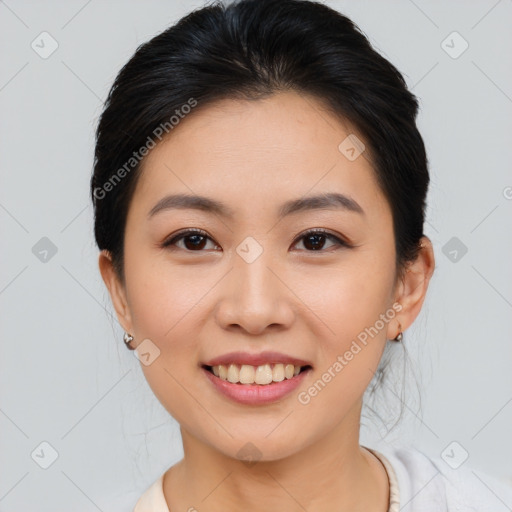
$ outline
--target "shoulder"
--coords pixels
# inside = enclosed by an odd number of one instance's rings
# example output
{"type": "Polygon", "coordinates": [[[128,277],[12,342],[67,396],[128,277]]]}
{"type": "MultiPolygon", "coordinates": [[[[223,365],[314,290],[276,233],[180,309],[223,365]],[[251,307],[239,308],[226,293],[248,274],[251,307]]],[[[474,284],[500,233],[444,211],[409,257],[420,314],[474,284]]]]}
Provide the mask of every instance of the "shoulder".
{"type": "Polygon", "coordinates": [[[163,481],[164,473],[154,482],[146,490],[139,499],[136,504],[133,512],[169,512],[169,510],[163,492],[163,481]]]}
{"type": "Polygon", "coordinates": [[[512,479],[505,480],[475,469],[466,462],[454,469],[455,464],[449,465],[442,457],[432,457],[420,450],[410,446],[392,447],[381,446],[375,449],[387,458],[394,470],[397,478],[400,497],[400,512],[431,512],[436,511],[473,512],[502,512],[509,511],[512,504],[512,479]]]}

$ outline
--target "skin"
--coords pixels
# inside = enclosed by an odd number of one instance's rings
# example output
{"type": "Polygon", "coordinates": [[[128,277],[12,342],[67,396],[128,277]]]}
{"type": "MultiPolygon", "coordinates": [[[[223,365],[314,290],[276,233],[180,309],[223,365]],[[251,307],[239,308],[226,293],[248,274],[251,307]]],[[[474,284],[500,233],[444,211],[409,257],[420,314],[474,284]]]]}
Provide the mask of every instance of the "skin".
{"type": "Polygon", "coordinates": [[[283,92],[258,101],[226,100],[194,110],[144,159],[143,172],[130,205],[125,234],[125,285],[115,274],[108,251],[101,251],[98,264],[123,329],[134,336],[134,347],[148,337],[161,353],[149,366],[140,365],[156,397],[180,424],[185,457],[164,474],[164,494],[170,510],[246,511],[281,510],[292,512],[320,510],[387,512],[389,484],[384,466],[358,442],[363,394],[377,368],[387,341],[408,328],[420,312],[435,265],[431,241],[424,236],[418,258],[409,265],[403,279],[395,273],[395,251],[391,209],[377,183],[369,158],[364,154],[350,162],[337,147],[354,129],[323,108],[318,100],[291,92],[283,92]],[[203,375],[199,364],[219,355],[238,350],[253,352],[277,350],[309,361],[314,369],[298,389],[277,403],[255,406],[238,404],[220,394],[203,375]],[[402,308],[306,406],[297,401],[298,393],[308,389],[350,346],[360,333],[398,302],[402,308]],[[303,210],[278,220],[277,208],[285,201],[323,192],[338,192],[348,195],[363,207],[364,215],[342,209],[303,210]],[[148,212],[161,198],[170,193],[200,194],[224,202],[236,213],[231,220],[207,211],[175,209],[163,211],[148,220],[148,212]],[[184,228],[200,228],[209,235],[203,248],[194,250],[189,238],[179,240],[174,247],[161,248],[163,241],[184,228]],[[320,250],[313,251],[302,233],[320,227],[355,246],[347,249],[328,238],[320,239],[320,250]],[[264,252],[249,264],[235,250],[248,235],[257,240],[264,252]],[[258,462],[248,466],[236,453],[249,441],[261,452],[258,462]]]}

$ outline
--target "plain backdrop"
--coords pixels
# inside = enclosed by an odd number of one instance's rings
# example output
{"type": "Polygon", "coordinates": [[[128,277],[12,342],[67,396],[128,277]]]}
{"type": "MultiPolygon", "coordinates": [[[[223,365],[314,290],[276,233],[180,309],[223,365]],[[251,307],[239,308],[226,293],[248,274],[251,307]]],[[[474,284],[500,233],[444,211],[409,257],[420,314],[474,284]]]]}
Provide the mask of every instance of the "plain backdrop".
{"type": "MultiPolygon", "coordinates": [[[[0,273],[1,340],[0,349],[0,511],[130,511],[138,495],[182,455],[179,429],[146,385],[138,360],[125,347],[97,266],[98,251],[93,241],[89,181],[93,163],[94,130],[108,91],[119,69],[140,45],[203,3],[183,0],[118,1],[82,0],[44,2],[10,0],[0,1],[0,41],[2,46],[0,73],[0,163],[1,167],[0,214],[3,246],[0,273]]],[[[324,2],[352,18],[381,53],[399,68],[422,105],[418,123],[427,147],[431,173],[426,232],[433,242],[438,264],[421,315],[406,333],[406,342],[422,392],[420,412],[415,401],[404,405],[405,417],[386,439],[387,444],[412,444],[431,456],[440,456],[451,443],[468,454],[466,464],[497,476],[512,478],[512,321],[512,172],[512,60],[512,4],[511,0],[451,1],[332,1],[324,2]]],[[[372,447],[380,438],[379,427],[365,420],[360,441],[372,447]]]]}

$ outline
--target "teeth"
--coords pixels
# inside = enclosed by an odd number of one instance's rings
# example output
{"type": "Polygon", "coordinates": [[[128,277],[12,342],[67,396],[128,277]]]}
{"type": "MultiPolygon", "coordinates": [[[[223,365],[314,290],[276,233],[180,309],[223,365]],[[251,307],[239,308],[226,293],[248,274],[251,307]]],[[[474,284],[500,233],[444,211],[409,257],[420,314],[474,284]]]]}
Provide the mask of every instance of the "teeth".
{"type": "Polygon", "coordinates": [[[232,383],[235,383],[239,382],[239,375],[240,371],[238,367],[238,366],[232,364],[228,367],[227,376],[227,380],[232,383]]]}
{"type": "Polygon", "coordinates": [[[222,365],[217,367],[219,368],[218,369],[219,377],[224,380],[227,380],[227,367],[222,365]]]}
{"type": "Polygon", "coordinates": [[[267,364],[269,363],[255,367],[251,365],[240,365],[234,364],[213,366],[212,371],[215,376],[233,383],[266,385],[275,382],[280,382],[286,379],[290,379],[300,373],[301,366],[295,366],[292,364],[267,364]]]}
{"type": "Polygon", "coordinates": [[[254,382],[255,374],[255,370],[253,366],[246,365],[242,365],[240,369],[239,376],[239,382],[243,384],[250,384],[254,382]]]}
{"type": "Polygon", "coordinates": [[[261,385],[270,384],[273,380],[273,372],[271,366],[268,364],[264,364],[266,365],[258,366],[255,372],[254,382],[261,385]]]}
{"type": "Polygon", "coordinates": [[[272,372],[272,380],[276,382],[284,381],[285,377],[285,373],[283,364],[276,364],[273,369],[272,372]]]}

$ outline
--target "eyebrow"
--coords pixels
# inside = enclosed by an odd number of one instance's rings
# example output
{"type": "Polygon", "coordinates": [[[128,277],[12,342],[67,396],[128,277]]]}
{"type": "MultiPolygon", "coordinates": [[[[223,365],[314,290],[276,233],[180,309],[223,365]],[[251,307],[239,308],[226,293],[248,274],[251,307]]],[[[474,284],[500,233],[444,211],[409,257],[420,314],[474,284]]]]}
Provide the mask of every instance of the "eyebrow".
{"type": "MultiPolygon", "coordinates": [[[[303,197],[298,199],[290,200],[281,205],[278,211],[278,217],[281,218],[296,213],[309,210],[340,210],[357,213],[364,216],[365,213],[361,206],[353,199],[346,195],[339,193],[324,193],[319,195],[303,197]]],[[[172,209],[193,209],[213,213],[226,218],[233,218],[235,214],[233,210],[223,203],[208,197],[195,195],[181,194],[168,195],[159,200],[148,213],[148,218],[154,217],[157,213],[172,209]]]]}

